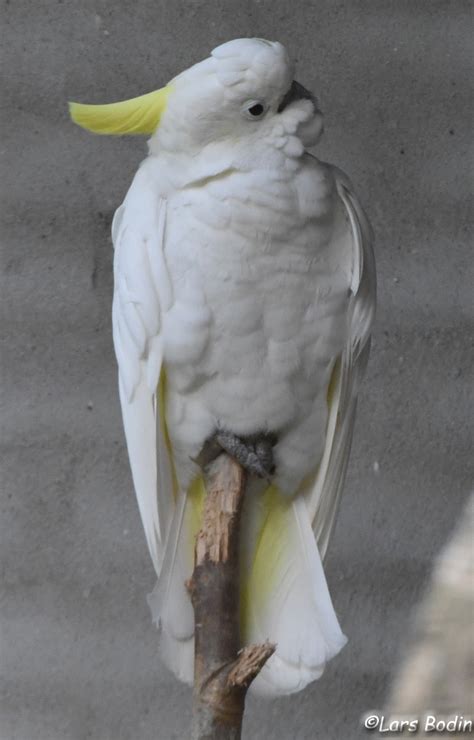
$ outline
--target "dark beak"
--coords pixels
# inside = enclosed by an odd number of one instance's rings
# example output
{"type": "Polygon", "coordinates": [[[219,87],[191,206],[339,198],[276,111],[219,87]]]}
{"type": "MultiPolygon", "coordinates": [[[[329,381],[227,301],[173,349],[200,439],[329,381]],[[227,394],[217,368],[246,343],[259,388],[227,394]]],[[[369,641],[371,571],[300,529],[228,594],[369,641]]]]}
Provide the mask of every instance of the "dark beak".
{"type": "Polygon", "coordinates": [[[304,87],[296,81],[293,81],[290,88],[283,98],[278,108],[278,113],[280,113],[290,104],[299,100],[307,99],[312,102],[316,110],[318,110],[318,105],[316,97],[304,87]]]}

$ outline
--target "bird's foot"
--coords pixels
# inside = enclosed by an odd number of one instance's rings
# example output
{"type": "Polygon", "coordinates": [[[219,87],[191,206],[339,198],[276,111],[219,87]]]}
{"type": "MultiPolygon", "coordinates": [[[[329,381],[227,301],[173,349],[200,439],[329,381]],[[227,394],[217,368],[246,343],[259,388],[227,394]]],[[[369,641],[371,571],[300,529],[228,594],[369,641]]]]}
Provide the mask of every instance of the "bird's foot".
{"type": "Polygon", "coordinates": [[[211,439],[207,441],[198,457],[195,461],[202,467],[206,467],[211,462],[224,450],[247,470],[250,474],[263,479],[270,483],[275,469],[273,453],[273,447],[277,440],[276,435],[269,433],[262,433],[244,437],[240,437],[231,432],[219,430],[211,439]]]}
{"type": "Polygon", "coordinates": [[[215,438],[220,447],[238,462],[251,474],[269,481],[275,469],[273,454],[273,446],[276,441],[275,436],[270,434],[257,434],[242,438],[230,432],[224,431],[217,431],[215,438]]]}

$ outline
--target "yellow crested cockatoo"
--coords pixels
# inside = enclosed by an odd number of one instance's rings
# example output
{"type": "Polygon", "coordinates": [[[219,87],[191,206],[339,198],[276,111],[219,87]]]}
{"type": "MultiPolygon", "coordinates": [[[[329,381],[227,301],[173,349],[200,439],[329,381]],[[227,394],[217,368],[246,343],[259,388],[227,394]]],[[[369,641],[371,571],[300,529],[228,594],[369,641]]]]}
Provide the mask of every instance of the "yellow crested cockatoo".
{"type": "Polygon", "coordinates": [[[366,364],[375,303],[375,275],[370,226],[345,174],[306,152],[322,134],[322,117],[314,97],[293,79],[294,67],[281,43],[245,37],[222,44],[206,59],[175,77],[166,87],[134,99],[102,106],[71,104],[72,119],[84,128],[103,134],[150,134],[149,151],[113,221],[114,264],[113,335],[119,370],[119,390],[133,479],[148,546],[159,580],[149,601],[160,630],[163,659],[182,681],[193,681],[193,610],[185,583],[192,573],[194,541],[205,495],[200,457],[207,448],[225,449],[242,463],[251,475],[241,526],[241,632],[243,645],[270,640],[278,646],[251,689],[270,696],[298,691],[320,676],[326,663],[346,643],[331,602],[322,562],[335,519],[348,460],[358,391],[366,364]]]}

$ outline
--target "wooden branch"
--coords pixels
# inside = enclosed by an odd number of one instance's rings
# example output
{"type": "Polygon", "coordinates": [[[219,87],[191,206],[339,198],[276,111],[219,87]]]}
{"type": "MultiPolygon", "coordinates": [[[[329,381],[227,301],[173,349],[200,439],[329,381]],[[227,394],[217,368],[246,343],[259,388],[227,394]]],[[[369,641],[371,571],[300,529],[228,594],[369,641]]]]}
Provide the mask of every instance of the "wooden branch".
{"type": "Polygon", "coordinates": [[[197,536],[195,551],[195,569],[188,585],[195,613],[195,665],[192,732],[192,740],[240,740],[246,692],[251,683],[276,648],[269,643],[240,649],[239,529],[246,483],[246,473],[239,463],[226,454],[221,454],[211,466],[206,481],[207,496],[205,500],[202,527],[197,536]]]}

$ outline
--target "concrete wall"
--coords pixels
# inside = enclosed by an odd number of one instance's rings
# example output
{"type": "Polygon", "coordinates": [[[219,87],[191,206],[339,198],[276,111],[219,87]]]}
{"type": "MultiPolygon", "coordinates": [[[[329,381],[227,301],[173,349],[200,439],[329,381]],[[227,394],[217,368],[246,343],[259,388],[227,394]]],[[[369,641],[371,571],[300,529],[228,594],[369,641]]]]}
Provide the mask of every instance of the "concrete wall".
{"type": "Polygon", "coordinates": [[[469,242],[468,172],[470,3],[459,0],[361,0],[333,2],[139,0],[135,2],[15,0],[2,6],[6,35],[1,145],[2,177],[3,312],[2,330],[3,428],[2,564],[4,571],[2,666],[4,677],[0,740],[167,740],[185,738],[190,718],[190,692],[168,674],[157,659],[157,639],[144,598],[155,582],[132,491],[119,414],[110,322],[112,280],[109,223],[146,148],[142,139],[107,139],[91,136],[68,123],[67,99],[100,102],[129,97],[155,88],[229,38],[250,35],[282,40],[298,59],[298,79],[317,93],[326,116],[326,135],[317,153],[350,173],[376,229],[380,303],[372,359],[361,402],[354,451],[338,526],[329,554],[327,571],[338,614],[351,641],[320,680],[299,696],[272,703],[250,703],[246,721],[247,738],[349,740],[365,736],[358,719],[368,709],[382,705],[409,624],[410,613],[423,588],[433,555],[447,538],[472,482],[468,400],[472,350],[472,253],[469,242]]]}

